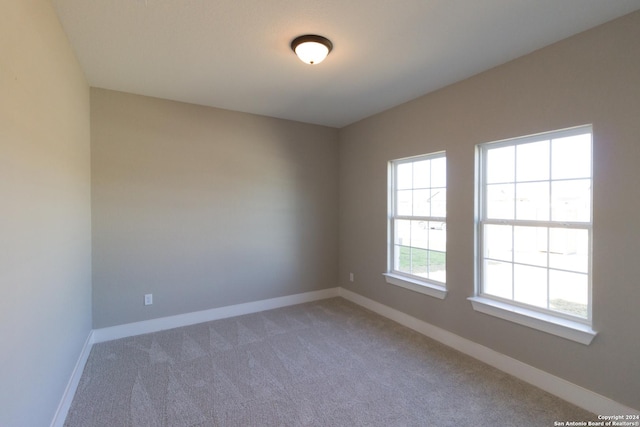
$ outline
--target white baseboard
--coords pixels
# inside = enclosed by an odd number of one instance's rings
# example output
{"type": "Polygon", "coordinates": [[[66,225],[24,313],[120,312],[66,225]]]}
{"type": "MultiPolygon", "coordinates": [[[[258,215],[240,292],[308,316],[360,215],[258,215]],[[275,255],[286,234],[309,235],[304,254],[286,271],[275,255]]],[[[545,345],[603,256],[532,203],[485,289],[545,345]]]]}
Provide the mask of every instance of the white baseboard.
{"type": "Polygon", "coordinates": [[[602,415],[623,414],[627,415],[636,414],[640,412],[582,387],[481,345],[382,304],[343,288],[339,288],[339,295],[346,299],[444,344],[539,388],[593,413],[602,415]]]}
{"type": "Polygon", "coordinates": [[[94,340],[93,341],[94,334],[91,330],[84,344],[79,357],[73,370],[53,419],[51,423],[51,427],[63,427],[65,421],[72,402],[85,366],[89,356],[94,340]]]}
{"type": "Polygon", "coordinates": [[[96,343],[148,333],[206,322],[219,319],[254,313],[267,310],[339,296],[338,288],[327,289],[258,301],[211,309],[166,317],[137,322],[94,330],[94,342],[96,343]]]}

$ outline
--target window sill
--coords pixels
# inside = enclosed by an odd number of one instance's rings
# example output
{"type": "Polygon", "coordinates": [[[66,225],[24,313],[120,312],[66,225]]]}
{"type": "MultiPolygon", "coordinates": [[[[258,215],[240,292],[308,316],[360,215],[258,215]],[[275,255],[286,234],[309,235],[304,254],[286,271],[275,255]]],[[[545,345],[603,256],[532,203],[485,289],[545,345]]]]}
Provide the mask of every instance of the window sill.
{"type": "Polygon", "coordinates": [[[577,322],[547,314],[541,313],[479,296],[467,298],[472,304],[474,310],[538,330],[551,334],[586,345],[589,345],[597,334],[590,326],[577,322]]]}
{"type": "Polygon", "coordinates": [[[389,273],[382,273],[385,277],[386,282],[416,292],[440,299],[444,299],[447,294],[446,287],[431,283],[410,278],[389,273]]]}

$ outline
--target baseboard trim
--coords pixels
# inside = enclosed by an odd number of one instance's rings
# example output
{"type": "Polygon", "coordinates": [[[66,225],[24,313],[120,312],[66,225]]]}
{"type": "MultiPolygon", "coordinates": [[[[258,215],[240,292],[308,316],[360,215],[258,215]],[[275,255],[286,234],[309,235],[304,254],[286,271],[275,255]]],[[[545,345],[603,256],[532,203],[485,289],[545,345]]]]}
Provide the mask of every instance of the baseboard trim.
{"type": "Polygon", "coordinates": [[[185,326],[231,317],[263,311],[298,304],[339,296],[339,291],[337,287],[303,293],[246,303],[165,317],[110,327],[94,329],[94,342],[96,343],[175,328],[185,326]]]}
{"type": "Polygon", "coordinates": [[[89,333],[80,353],[80,355],[73,370],[50,426],[53,427],[63,427],[65,421],[72,402],[85,366],[89,356],[94,340],[94,332],[92,329],[89,333]]]}
{"type": "Polygon", "coordinates": [[[400,311],[343,288],[339,288],[339,295],[348,300],[416,331],[498,369],[595,414],[607,415],[616,414],[639,414],[640,412],[561,378],[531,366],[479,344],[406,314],[400,311]]]}

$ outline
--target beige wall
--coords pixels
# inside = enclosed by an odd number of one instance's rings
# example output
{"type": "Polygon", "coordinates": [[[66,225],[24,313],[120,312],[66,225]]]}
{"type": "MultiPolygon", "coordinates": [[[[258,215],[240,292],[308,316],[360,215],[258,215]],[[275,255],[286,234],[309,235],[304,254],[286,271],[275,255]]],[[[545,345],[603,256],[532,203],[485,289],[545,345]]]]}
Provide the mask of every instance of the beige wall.
{"type": "Polygon", "coordinates": [[[46,426],[51,422],[91,326],[91,270],[89,88],[51,5],[47,0],[2,1],[0,8],[0,290],[0,426],[46,426]]]}
{"type": "Polygon", "coordinates": [[[93,288],[94,324],[97,328],[334,287],[337,282],[338,181],[337,130],[329,128],[92,88],[91,99],[93,236],[93,288]],[[154,305],[142,306],[145,293],[153,293],[154,305]]]}
{"type": "Polygon", "coordinates": [[[634,13],[491,70],[340,130],[340,282],[342,286],[632,407],[640,409],[640,264],[636,258],[640,252],[639,197],[640,170],[640,13],[634,13]],[[594,328],[600,332],[591,345],[587,346],[475,312],[466,298],[474,294],[474,148],[479,143],[592,123],[594,132],[594,236],[593,263],[594,328]],[[386,263],[386,179],[388,160],[446,149],[448,164],[448,297],[443,301],[386,284],[382,276],[386,263]],[[348,282],[349,272],[355,272],[356,282],[348,282]]]}

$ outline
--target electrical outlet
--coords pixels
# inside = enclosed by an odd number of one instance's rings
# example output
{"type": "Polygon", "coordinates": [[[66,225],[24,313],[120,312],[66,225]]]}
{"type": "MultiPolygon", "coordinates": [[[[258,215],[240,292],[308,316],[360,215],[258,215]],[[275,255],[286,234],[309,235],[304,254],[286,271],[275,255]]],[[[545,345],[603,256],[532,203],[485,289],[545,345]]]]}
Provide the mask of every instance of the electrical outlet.
{"type": "Polygon", "coordinates": [[[354,282],[354,273],[351,272],[349,275],[349,278],[350,282],[354,282]]]}
{"type": "Polygon", "coordinates": [[[144,305],[152,305],[153,303],[153,295],[151,294],[145,294],[144,297],[144,305]]]}

